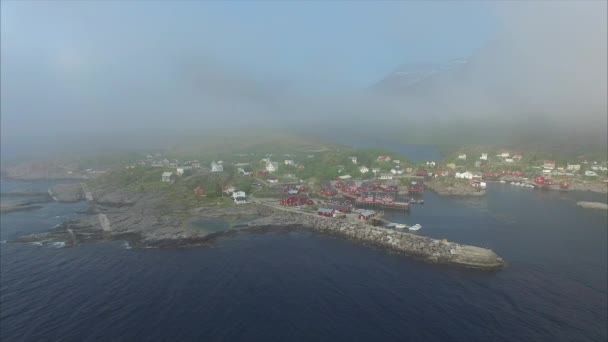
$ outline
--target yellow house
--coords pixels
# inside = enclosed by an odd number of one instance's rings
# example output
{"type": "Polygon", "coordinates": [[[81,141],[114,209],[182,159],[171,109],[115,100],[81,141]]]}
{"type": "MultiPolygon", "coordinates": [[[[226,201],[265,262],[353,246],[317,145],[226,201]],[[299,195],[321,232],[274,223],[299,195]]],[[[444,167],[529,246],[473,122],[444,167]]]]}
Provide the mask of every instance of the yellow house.
{"type": "Polygon", "coordinates": [[[448,167],[446,168],[455,169],[456,165],[453,163],[449,163],[446,165],[448,167]]]}

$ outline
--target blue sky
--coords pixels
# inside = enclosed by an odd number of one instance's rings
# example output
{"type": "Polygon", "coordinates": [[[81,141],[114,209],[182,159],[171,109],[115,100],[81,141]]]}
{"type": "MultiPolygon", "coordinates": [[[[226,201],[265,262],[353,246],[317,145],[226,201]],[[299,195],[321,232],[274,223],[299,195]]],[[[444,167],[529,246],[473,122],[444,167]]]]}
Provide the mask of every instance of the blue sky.
{"type": "Polygon", "coordinates": [[[256,77],[314,84],[325,82],[364,87],[375,82],[402,63],[415,62],[443,62],[452,58],[467,57],[491,39],[496,29],[492,7],[480,2],[198,2],[143,1],[129,2],[59,1],[22,3],[2,1],[3,55],[16,56],[24,63],[34,55],[38,58],[49,58],[50,63],[73,62],[88,66],[117,65],[125,71],[138,65],[175,63],[174,58],[207,58],[256,77]]]}

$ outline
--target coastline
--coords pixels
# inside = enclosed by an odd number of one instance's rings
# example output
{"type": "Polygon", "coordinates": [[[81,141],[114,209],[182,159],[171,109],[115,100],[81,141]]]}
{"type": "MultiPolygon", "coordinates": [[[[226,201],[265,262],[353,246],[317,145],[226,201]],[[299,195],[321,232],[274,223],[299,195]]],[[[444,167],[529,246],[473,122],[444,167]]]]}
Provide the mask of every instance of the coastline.
{"type": "Polygon", "coordinates": [[[505,262],[491,250],[412,234],[382,227],[376,227],[362,221],[321,217],[315,214],[288,210],[281,210],[262,204],[250,204],[237,206],[196,208],[187,212],[175,213],[158,216],[156,207],[164,201],[163,197],[153,193],[145,194],[137,194],[120,191],[115,191],[100,197],[96,202],[91,202],[88,212],[78,220],[67,222],[44,233],[33,234],[20,237],[11,242],[64,242],[66,246],[73,246],[90,242],[120,240],[127,240],[130,246],[144,248],[186,247],[205,245],[220,237],[225,237],[239,234],[304,229],[376,246],[428,262],[486,270],[497,270],[505,267],[505,262]],[[226,222],[241,222],[219,231],[194,229],[187,223],[196,220],[216,220],[226,222]],[[242,219],[249,219],[244,224],[242,219]]]}

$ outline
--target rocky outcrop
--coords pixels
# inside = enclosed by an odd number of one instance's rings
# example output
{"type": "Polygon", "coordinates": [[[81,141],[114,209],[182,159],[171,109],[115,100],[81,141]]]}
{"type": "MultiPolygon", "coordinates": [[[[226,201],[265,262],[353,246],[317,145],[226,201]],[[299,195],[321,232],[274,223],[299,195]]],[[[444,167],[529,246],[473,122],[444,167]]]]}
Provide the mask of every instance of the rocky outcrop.
{"type": "Polygon", "coordinates": [[[2,169],[0,171],[0,175],[4,178],[20,180],[55,179],[85,179],[88,177],[76,171],[71,167],[67,167],[56,161],[29,161],[6,165],[2,165],[2,169]]]}
{"type": "Polygon", "coordinates": [[[608,210],[608,204],[599,202],[594,202],[580,201],[576,203],[578,204],[577,205],[581,207],[591,209],[608,210]]]}
{"type": "Polygon", "coordinates": [[[51,200],[48,193],[32,192],[13,192],[11,193],[7,193],[1,194],[0,199],[0,213],[7,213],[19,211],[27,211],[39,209],[43,206],[37,205],[37,204],[49,202],[51,200]]]}
{"type": "Polygon", "coordinates": [[[38,203],[40,202],[24,201],[2,201],[0,204],[0,213],[4,214],[13,212],[22,211],[29,211],[39,209],[43,207],[39,205],[33,205],[33,203],[38,203]]]}
{"type": "Polygon", "coordinates": [[[60,202],[77,202],[83,199],[83,195],[82,186],[76,182],[72,184],[60,184],[56,185],[49,189],[49,194],[55,201],[60,202]]]}
{"type": "Polygon", "coordinates": [[[426,188],[440,195],[453,196],[481,196],[485,195],[485,190],[478,190],[474,188],[466,182],[452,179],[436,179],[425,183],[426,188]]]}

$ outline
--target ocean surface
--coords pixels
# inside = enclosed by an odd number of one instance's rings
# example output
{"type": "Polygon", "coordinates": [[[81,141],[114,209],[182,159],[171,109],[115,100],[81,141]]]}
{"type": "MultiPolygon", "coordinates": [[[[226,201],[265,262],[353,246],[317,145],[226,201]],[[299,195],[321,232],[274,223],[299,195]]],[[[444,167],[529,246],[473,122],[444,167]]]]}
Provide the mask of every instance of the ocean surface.
{"type": "MultiPolygon", "coordinates": [[[[361,244],[307,232],[254,234],[222,239],[209,247],[178,249],[132,249],[124,242],[100,243],[64,248],[60,245],[0,244],[0,341],[438,341],[607,341],[607,276],[608,212],[580,208],[575,205],[576,200],[607,201],[606,196],[597,194],[548,192],[493,183],[484,198],[448,198],[425,193],[425,204],[413,207],[410,214],[394,213],[387,216],[397,222],[420,223],[423,227],[417,234],[491,248],[510,263],[504,270],[489,273],[428,264],[361,244]]],[[[12,213],[0,216],[0,239],[9,240],[21,234],[43,231],[76,215],[86,205],[52,203],[37,211],[12,213]]],[[[2,191],[45,189],[50,184],[43,182],[1,182],[2,191]]]]}

